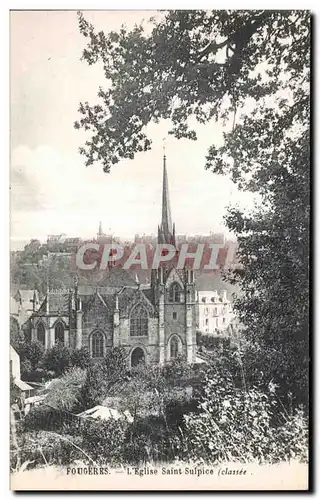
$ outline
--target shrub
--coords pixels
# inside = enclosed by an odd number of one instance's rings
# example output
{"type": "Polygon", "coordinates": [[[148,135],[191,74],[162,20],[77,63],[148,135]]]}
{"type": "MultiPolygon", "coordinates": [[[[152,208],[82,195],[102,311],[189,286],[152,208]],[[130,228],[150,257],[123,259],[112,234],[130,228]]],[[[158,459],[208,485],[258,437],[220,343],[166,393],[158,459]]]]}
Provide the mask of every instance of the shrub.
{"type": "Polygon", "coordinates": [[[47,370],[54,371],[57,376],[59,376],[65,372],[70,367],[71,363],[71,355],[70,350],[61,343],[58,343],[46,351],[43,361],[43,367],[47,370]]]}
{"type": "Polygon", "coordinates": [[[86,377],[82,391],[82,399],[84,408],[91,408],[91,407],[102,403],[106,396],[113,396],[115,391],[119,392],[119,385],[121,386],[124,382],[126,375],[126,358],[125,351],[121,348],[116,347],[107,351],[106,357],[101,362],[91,363],[88,367],[86,377]]]}
{"type": "Polygon", "coordinates": [[[105,395],[104,390],[104,378],[102,369],[100,364],[94,364],[89,366],[86,372],[86,376],[81,391],[81,405],[84,409],[88,409],[92,407],[102,403],[105,395]]]}
{"type": "Polygon", "coordinates": [[[23,378],[27,378],[28,377],[28,373],[32,372],[32,367],[31,363],[29,359],[24,359],[20,364],[21,377],[23,378]]]}
{"type": "Polygon", "coordinates": [[[44,405],[32,408],[28,414],[25,417],[23,426],[25,430],[40,430],[38,429],[47,430],[57,429],[61,428],[64,422],[64,414],[48,406],[44,405]]]}
{"type": "Polygon", "coordinates": [[[283,406],[283,410],[273,390],[269,394],[261,392],[256,389],[243,390],[235,387],[232,381],[226,377],[217,375],[207,381],[204,400],[200,404],[201,413],[197,415],[185,416],[185,446],[184,452],[191,460],[198,460],[208,463],[236,461],[245,462],[255,461],[264,462],[273,462],[295,458],[305,460],[307,444],[307,428],[306,419],[301,411],[289,415],[283,406]]]}
{"type": "MultiPolygon", "coordinates": [[[[18,442],[21,462],[29,464],[29,468],[34,467],[47,465],[68,465],[72,463],[76,460],[86,460],[85,455],[76,446],[80,447],[82,438],[74,436],[61,436],[57,434],[45,432],[37,430],[37,431],[27,432],[18,437],[18,442]]],[[[11,470],[14,470],[16,466],[16,458],[15,454],[11,454],[11,470]]]]}
{"type": "Polygon", "coordinates": [[[126,420],[111,420],[106,421],[99,419],[87,419],[81,430],[83,448],[93,460],[100,464],[109,464],[115,466],[123,463],[123,452],[126,434],[130,425],[126,420]]]}
{"type": "Polygon", "coordinates": [[[41,368],[36,369],[29,372],[23,372],[22,376],[22,380],[27,381],[40,383],[54,377],[54,372],[50,372],[45,370],[41,368]]]}
{"type": "Polygon", "coordinates": [[[70,353],[70,362],[72,366],[77,367],[84,369],[88,367],[91,361],[90,353],[89,352],[87,348],[83,347],[79,348],[81,349],[72,349],[70,353]]]}
{"type": "Polygon", "coordinates": [[[176,430],[167,428],[163,419],[157,416],[138,417],[133,424],[128,429],[126,438],[123,449],[123,454],[124,462],[134,465],[148,462],[157,463],[174,459],[176,454],[177,444],[179,441],[176,430]]]}
{"type": "Polygon", "coordinates": [[[39,341],[33,341],[29,342],[24,340],[19,342],[15,346],[15,348],[18,353],[20,357],[20,362],[28,360],[31,364],[31,369],[32,371],[38,368],[43,357],[44,353],[44,347],[39,341]]]}
{"type": "Polygon", "coordinates": [[[82,400],[82,387],[86,378],[86,370],[76,367],[74,367],[65,372],[62,377],[52,382],[49,387],[46,402],[55,408],[71,412],[81,411],[83,409],[82,400]]]}

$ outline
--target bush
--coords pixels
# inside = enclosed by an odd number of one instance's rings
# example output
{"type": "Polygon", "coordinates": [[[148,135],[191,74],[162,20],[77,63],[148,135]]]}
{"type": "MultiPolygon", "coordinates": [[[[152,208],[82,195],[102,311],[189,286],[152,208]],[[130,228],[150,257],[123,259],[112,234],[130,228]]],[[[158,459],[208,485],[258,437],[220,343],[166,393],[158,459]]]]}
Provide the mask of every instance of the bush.
{"type": "Polygon", "coordinates": [[[200,404],[201,413],[197,415],[185,416],[185,442],[184,455],[193,460],[198,460],[207,463],[238,461],[243,462],[257,461],[262,462],[274,462],[295,458],[306,460],[307,440],[307,422],[301,410],[297,411],[290,415],[280,403],[272,389],[268,394],[252,389],[247,391],[235,387],[231,380],[226,377],[217,375],[207,381],[204,400],[200,404]]]}
{"type": "Polygon", "coordinates": [[[22,373],[22,380],[32,382],[41,383],[54,377],[56,373],[48,371],[47,371],[41,368],[38,368],[34,370],[29,372],[26,372],[28,371],[22,373]]]}
{"type": "Polygon", "coordinates": [[[48,394],[46,400],[47,403],[57,409],[72,412],[79,412],[83,409],[82,396],[82,388],[86,378],[86,371],[77,367],[73,367],[66,372],[62,377],[52,382],[48,388],[48,394]]]}
{"type": "Polygon", "coordinates": [[[63,413],[56,410],[48,406],[44,405],[32,408],[28,414],[25,417],[23,426],[25,430],[40,430],[38,429],[47,430],[55,430],[60,429],[63,425],[65,419],[63,413]]]}
{"type": "MultiPolygon", "coordinates": [[[[61,465],[65,466],[75,462],[75,460],[86,460],[85,456],[76,446],[81,446],[81,438],[74,436],[61,436],[57,434],[40,431],[39,430],[35,432],[27,432],[18,437],[18,443],[20,451],[20,458],[22,463],[29,463],[29,468],[33,468],[38,466],[51,465],[61,465]]],[[[16,458],[15,454],[11,454],[11,470],[14,470],[16,466],[16,458]]]]}
{"type": "Polygon", "coordinates": [[[71,365],[71,355],[70,350],[61,343],[58,343],[46,351],[43,361],[43,367],[47,370],[54,371],[57,376],[62,375],[71,365]]]}
{"type": "Polygon", "coordinates": [[[15,348],[18,353],[20,357],[20,362],[23,362],[27,360],[30,362],[32,371],[36,370],[39,366],[44,354],[44,347],[39,341],[35,341],[28,342],[24,340],[19,342],[15,346],[15,348]]]}
{"type": "Polygon", "coordinates": [[[101,404],[106,397],[114,395],[114,393],[119,391],[119,385],[123,385],[126,375],[126,355],[124,349],[116,347],[107,351],[106,357],[102,361],[93,363],[88,366],[86,378],[82,391],[83,408],[90,408],[98,404],[101,404]]]}
{"type": "Polygon", "coordinates": [[[72,349],[70,353],[70,362],[72,366],[77,367],[83,369],[87,368],[90,364],[91,360],[90,354],[87,348],[83,347],[79,348],[81,349],[72,349]]]}
{"type": "Polygon", "coordinates": [[[88,409],[99,404],[101,404],[105,396],[104,387],[104,375],[100,364],[94,364],[89,366],[86,372],[86,376],[81,391],[81,404],[84,409],[88,409]]]}
{"type": "Polygon", "coordinates": [[[100,464],[109,464],[113,466],[119,465],[123,463],[123,453],[126,435],[127,432],[130,425],[126,420],[111,420],[106,421],[99,419],[87,419],[81,430],[83,448],[93,460],[100,464]]]}
{"type": "Polygon", "coordinates": [[[24,379],[25,378],[27,378],[29,373],[32,372],[32,367],[31,363],[29,359],[24,359],[20,364],[21,377],[24,379]]]}
{"type": "Polygon", "coordinates": [[[123,450],[123,456],[124,462],[134,465],[146,463],[156,463],[173,460],[179,447],[179,437],[177,433],[177,429],[168,428],[162,418],[155,416],[147,416],[142,418],[137,418],[128,430],[123,450]]]}

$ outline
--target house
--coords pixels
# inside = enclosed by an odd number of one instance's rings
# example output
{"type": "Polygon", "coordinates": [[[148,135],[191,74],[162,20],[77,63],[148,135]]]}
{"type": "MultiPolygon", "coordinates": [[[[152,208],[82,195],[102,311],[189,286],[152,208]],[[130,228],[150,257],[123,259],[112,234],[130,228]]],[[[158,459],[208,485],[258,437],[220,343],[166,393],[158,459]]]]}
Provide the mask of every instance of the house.
{"type": "Polygon", "coordinates": [[[213,291],[197,291],[197,305],[198,329],[201,333],[206,334],[217,335],[227,333],[230,325],[234,319],[234,315],[231,302],[227,297],[227,292],[224,290],[219,294],[217,290],[213,291]]]}
{"type": "Polygon", "coordinates": [[[30,397],[33,391],[33,387],[21,380],[20,375],[20,356],[11,345],[10,347],[10,375],[12,376],[15,386],[19,389],[22,402],[24,402],[26,398],[30,397]]]}

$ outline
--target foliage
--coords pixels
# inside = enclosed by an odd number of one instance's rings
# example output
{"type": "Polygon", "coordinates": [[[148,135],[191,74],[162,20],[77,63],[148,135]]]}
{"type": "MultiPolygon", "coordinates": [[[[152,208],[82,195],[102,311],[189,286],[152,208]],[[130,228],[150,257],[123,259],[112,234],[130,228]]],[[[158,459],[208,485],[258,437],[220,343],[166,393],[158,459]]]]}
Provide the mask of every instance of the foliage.
{"type": "Polygon", "coordinates": [[[108,350],[104,359],[97,362],[93,361],[88,367],[85,381],[82,390],[82,399],[84,408],[89,408],[102,403],[106,396],[110,395],[111,396],[118,392],[126,380],[126,355],[124,349],[120,347],[115,347],[108,350]]]}
{"type": "Polygon", "coordinates": [[[23,362],[27,360],[30,362],[32,370],[36,370],[39,366],[40,362],[43,357],[44,351],[44,347],[41,343],[37,341],[32,341],[30,342],[23,340],[15,344],[15,348],[18,353],[20,357],[20,362],[23,362]]]}
{"type": "Polygon", "coordinates": [[[90,353],[86,347],[83,346],[79,349],[72,349],[70,355],[70,360],[71,366],[77,367],[83,369],[87,368],[89,365],[91,361],[90,353]]]}
{"type": "Polygon", "coordinates": [[[58,376],[62,375],[71,365],[71,353],[69,349],[63,345],[63,343],[58,342],[53,346],[49,349],[46,350],[43,360],[43,367],[47,370],[53,371],[58,376]]]}
{"type": "Polygon", "coordinates": [[[189,365],[187,365],[182,357],[179,357],[163,366],[157,365],[150,365],[146,366],[142,364],[132,369],[128,380],[121,389],[121,399],[119,406],[122,411],[128,409],[132,415],[135,422],[139,419],[151,416],[159,418],[167,430],[168,435],[170,435],[170,430],[168,424],[168,414],[172,422],[178,419],[179,410],[192,399],[193,395],[194,389],[198,388],[202,375],[201,369],[197,371],[189,365]]]}
{"type": "MultiPolygon", "coordinates": [[[[212,119],[226,119],[237,110],[241,111],[248,98],[258,100],[294,85],[296,89],[300,108],[308,105],[298,85],[307,78],[304,72],[307,62],[310,36],[309,29],[309,13],[305,11],[189,11],[172,10],[150,23],[150,34],[141,26],[135,26],[132,31],[127,31],[124,26],[119,32],[97,33],[92,25],[79,12],[79,29],[88,42],[82,57],[89,65],[102,62],[105,78],[110,85],[107,90],[99,88],[100,105],[89,106],[88,102],[80,105],[81,120],[75,126],[92,132],[92,138],[80,152],[86,156],[87,165],[100,160],[107,171],[122,158],[132,158],[136,152],[150,150],[151,144],[144,127],[150,122],[170,118],[173,126],[171,132],[176,138],[196,139],[196,133],[188,127],[188,117],[195,117],[199,123],[205,123],[212,119]],[[284,73],[290,77],[290,82],[282,81],[280,77],[284,73]],[[262,64],[267,62],[267,79],[264,75],[262,64]]],[[[208,160],[209,164],[218,159],[217,168],[222,166],[220,157],[210,150],[208,160]]],[[[288,99],[282,97],[283,116],[288,110],[288,99]]],[[[287,120],[293,120],[292,112],[287,120]]]]}
{"type": "Polygon", "coordinates": [[[127,430],[129,425],[126,420],[110,420],[106,421],[99,419],[88,419],[82,430],[82,447],[86,450],[92,459],[100,464],[104,464],[119,465],[123,463],[123,447],[127,430]]]}
{"type": "Polygon", "coordinates": [[[23,380],[27,381],[32,382],[42,383],[51,379],[54,378],[55,374],[53,371],[49,371],[45,370],[42,368],[36,368],[35,370],[27,371],[23,372],[21,376],[23,380]]]}
{"type": "Polygon", "coordinates": [[[100,364],[92,364],[87,368],[85,380],[81,390],[81,396],[82,406],[84,409],[88,409],[102,403],[104,396],[104,381],[103,372],[100,364]]]}
{"type": "Polygon", "coordinates": [[[249,389],[256,388],[263,392],[267,392],[270,385],[274,386],[277,390],[278,395],[286,408],[289,409],[293,406],[297,407],[302,403],[307,407],[308,395],[305,389],[308,385],[307,372],[302,386],[297,388],[295,378],[287,377],[288,370],[294,373],[295,369],[292,358],[286,361],[285,370],[282,364],[282,354],[274,347],[268,347],[254,341],[243,338],[235,345],[226,347],[221,351],[214,350],[210,352],[210,367],[208,371],[215,376],[221,374],[230,378],[235,386],[249,389]]]}
{"type": "Polygon", "coordinates": [[[41,296],[46,293],[47,283],[49,277],[50,287],[54,289],[64,288],[72,285],[74,268],[71,266],[70,257],[62,257],[61,253],[70,251],[65,243],[55,248],[48,248],[48,244],[43,244],[36,240],[31,240],[18,255],[11,259],[10,266],[10,275],[13,283],[24,286],[31,290],[35,289],[39,291],[41,296]],[[60,252],[59,256],[52,254],[48,257],[48,251],[53,251],[60,252]]]}
{"type": "Polygon", "coordinates": [[[204,347],[207,349],[212,350],[218,350],[219,352],[223,352],[223,350],[227,348],[230,343],[230,339],[226,338],[225,339],[222,335],[220,338],[216,336],[205,334],[207,335],[200,333],[202,332],[197,332],[197,346],[199,346],[199,348],[204,347]]]}
{"type": "Polygon", "coordinates": [[[73,412],[82,411],[82,405],[81,407],[82,400],[81,395],[82,387],[86,378],[86,372],[84,369],[77,367],[73,367],[63,374],[64,375],[58,379],[53,381],[48,388],[48,391],[46,399],[46,403],[58,409],[73,412]]]}
{"type": "MultiPolygon", "coordinates": [[[[75,462],[75,460],[80,460],[85,458],[84,454],[77,448],[81,443],[81,439],[78,437],[72,436],[63,436],[50,432],[35,430],[36,431],[27,432],[19,436],[18,442],[20,450],[22,462],[27,463],[27,468],[51,465],[63,465],[65,466],[75,462]]],[[[15,454],[11,454],[11,469],[15,469],[16,458],[15,454]]]]}
{"type": "MultiPolygon", "coordinates": [[[[141,24],[129,31],[123,26],[119,32],[99,33],[79,12],[79,29],[88,42],[82,57],[89,64],[102,63],[107,85],[98,90],[99,103],[91,105],[87,102],[79,104],[80,119],[74,126],[90,132],[90,138],[80,150],[88,166],[98,161],[106,173],[123,158],[133,158],[137,152],[152,149],[146,126],[150,123],[169,118],[172,125],[170,132],[175,138],[197,139],[196,129],[190,128],[193,123],[206,124],[212,119],[220,122],[224,130],[224,142],[219,148],[214,143],[208,150],[205,167],[217,174],[229,175],[239,188],[253,192],[261,202],[250,214],[244,214],[236,207],[231,207],[226,217],[227,228],[237,236],[239,248],[237,259],[241,265],[233,272],[226,273],[226,278],[241,288],[242,292],[235,305],[240,320],[244,326],[248,337],[256,341],[271,354],[274,350],[278,365],[282,367],[282,379],[276,369],[272,374],[278,384],[290,377],[296,398],[307,393],[309,298],[310,138],[309,128],[310,112],[310,15],[309,11],[239,10],[201,11],[173,10],[160,13],[145,29],[141,24]]],[[[261,357],[261,370],[265,361],[261,357]]]]}
{"type": "Polygon", "coordinates": [[[24,359],[24,360],[20,362],[20,367],[21,377],[23,380],[28,378],[29,373],[32,372],[32,367],[31,363],[29,359],[24,359]]]}
{"type": "Polygon", "coordinates": [[[143,417],[138,417],[130,427],[127,436],[123,449],[123,454],[124,462],[137,465],[139,464],[152,463],[156,464],[161,462],[173,460],[175,456],[176,443],[180,441],[176,432],[172,429],[168,430],[162,418],[150,415],[143,417]]]}
{"type": "Polygon", "coordinates": [[[49,406],[45,405],[40,405],[32,408],[27,414],[23,422],[23,430],[54,430],[59,429],[63,426],[64,416],[62,412],[57,411],[49,406]]]}
{"type": "Polygon", "coordinates": [[[115,385],[123,381],[126,375],[127,369],[127,356],[124,348],[120,347],[114,347],[107,351],[102,367],[103,373],[105,380],[106,384],[105,391],[107,395],[115,385]]]}
{"type": "Polygon", "coordinates": [[[294,458],[306,461],[308,448],[307,431],[307,422],[305,416],[300,409],[291,414],[287,413],[284,407],[280,407],[274,391],[270,390],[268,394],[254,389],[247,390],[236,388],[230,378],[218,374],[213,378],[208,377],[204,398],[200,405],[202,412],[197,415],[185,416],[185,448],[183,452],[188,458],[207,463],[229,462],[236,461],[244,462],[257,461],[270,463],[294,458]]]}
{"type": "Polygon", "coordinates": [[[10,345],[12,345],[15,349],[15,345],[20,343],[19,342],[22,340],[22,336],[19,324],[16,318],[10,317],[10,345]]]}

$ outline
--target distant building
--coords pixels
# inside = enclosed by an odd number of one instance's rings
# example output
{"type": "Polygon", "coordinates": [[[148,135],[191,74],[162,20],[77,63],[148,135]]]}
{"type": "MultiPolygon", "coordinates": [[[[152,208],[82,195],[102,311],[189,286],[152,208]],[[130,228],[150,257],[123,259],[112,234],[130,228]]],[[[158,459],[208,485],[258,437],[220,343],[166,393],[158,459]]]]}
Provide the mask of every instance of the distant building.
{"type": "Polygon", "coordinates": [[[29,320],[32,315],[40,306],[39,295],[37,290],[29,290],[18,288],[20,289],[14,290],[12,287],[10,292],[15,294],[10,296],[10,329],[14,328],[17,334],[21,335],[24,331],[27,332],[29,328],[29,320]]]}
{"type": "Polygon", "coordinates": [[[106,234],[103,232],[102,227],[102,223],[101,220],[99,223],[99,227],[97,235],[97,239],[98,241],[106,237],[106,234]]]}
{"type": "Polygon", "coordinates": [[[227,331],[234,318],[231,302],[227,298],[227,292],[224,291],[220,294],[216,291],[198,291],[197,306],[198,326],[198,330],[204,334],[219,334],[227,331]]]}
{"type": "Polygon", "coordinates": [[[18,311],[23,310],[27,315],[31,315],[33,311],[37,309],[39,305],[39,295],[37,290],[32,290],[18,289],[13,298],[17,302],[18,306],[18,311]]]}

